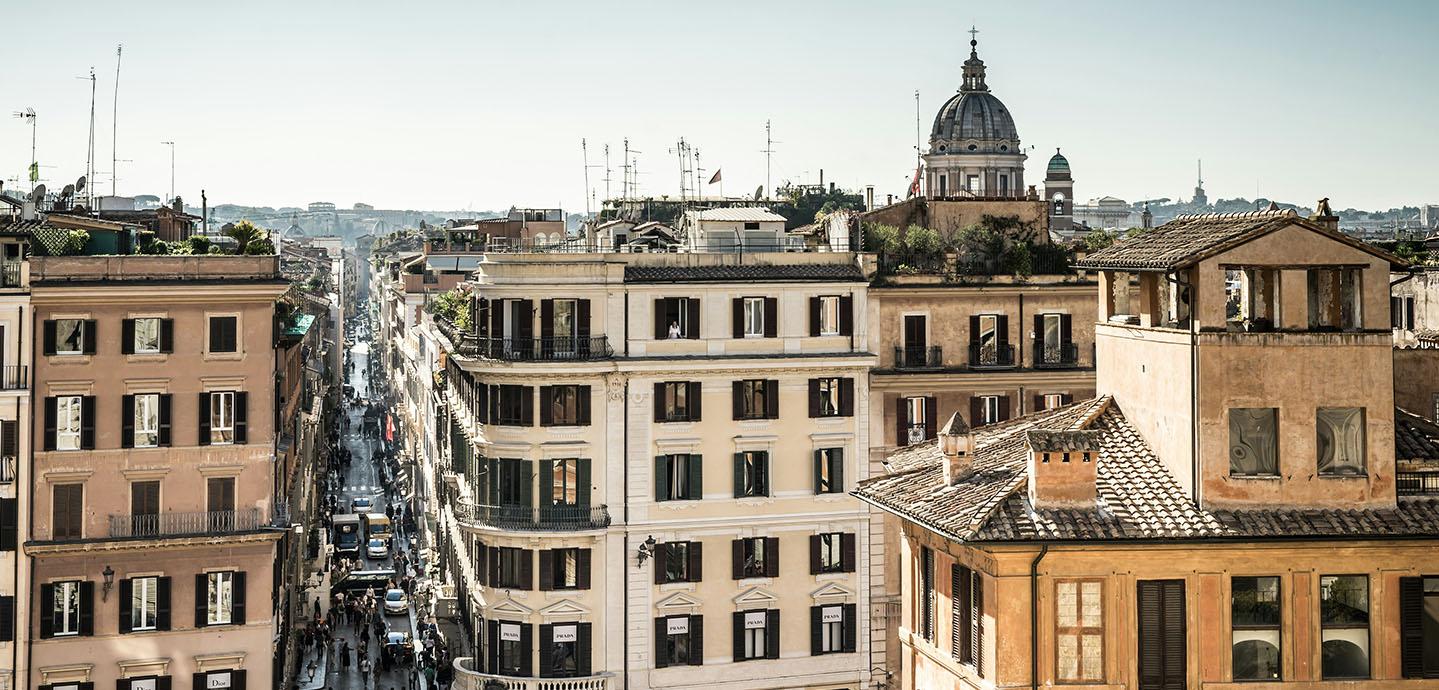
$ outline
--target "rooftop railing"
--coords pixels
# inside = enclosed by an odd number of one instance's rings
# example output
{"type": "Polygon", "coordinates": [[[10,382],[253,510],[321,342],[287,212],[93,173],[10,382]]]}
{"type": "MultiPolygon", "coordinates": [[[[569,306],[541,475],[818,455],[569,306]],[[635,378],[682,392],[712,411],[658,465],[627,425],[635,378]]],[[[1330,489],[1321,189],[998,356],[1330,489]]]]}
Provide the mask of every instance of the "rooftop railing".
{"type": "Polygon", "coordinates": [[[1432,496],[1439,495],[1439,472],[1429,472],[1397,471],[1396,476],[1396,486],[1397,494],[1401,496],[1418,496],[1425,495],[1432,496]]]}

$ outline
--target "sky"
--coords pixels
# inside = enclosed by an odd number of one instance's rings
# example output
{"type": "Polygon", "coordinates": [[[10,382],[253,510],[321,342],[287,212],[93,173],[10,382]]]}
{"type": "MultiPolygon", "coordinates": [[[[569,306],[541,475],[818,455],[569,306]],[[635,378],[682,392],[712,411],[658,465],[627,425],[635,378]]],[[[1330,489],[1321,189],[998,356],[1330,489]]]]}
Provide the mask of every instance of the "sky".
{"type": "Polygon", "coordinates": [[[936,110],[957,90],[973,24],[991,90],[1013,113],[1028,158],[1027,183],[1039,183],[1049,156],[1061,147],[1075,174],[1075,198],[1189,198],[1201,157],[1209,198],[1266,197],[1306,204],[1328,196],[1336,208],[1378,209],[1437,201],[1439,54],[1431,45],[1439,2],[1146,1],[997,3],[910,1],[543,2],[249,0],[231,3],[72,0],[7,6],[5,40],[0,43],[0,179],[25,187],[32,128],[9,113],[34,108],[41,176],[55,189],[85,173],[92,68],[96,71],[97,190],[111,193],[112,125],[116,125],[117,193],[170,195],[170,140],[175,142],[175,192],[193,205],[205,188],[210,202],[299,207],[312,201],[437,210],[555,207],[583,213],[587,197],[581,141],[589,143],[589,189],[604,197],[604,145],[610,145],[611,193],[619,194],[624,138],[636,154],[639,194],[678,194],[679,164],[672,151],[681,137],[698,149],[706,177],[720,168],[724,181],[704,193],[749,194],[765,182],[765,122],[773,127],[772,184],[834,182],[842,187],[902,194],[914,169],[917,90],[925,139],[936,110]],[[117,44],[123,44],[117,117],[113,117],[117,44]]]}

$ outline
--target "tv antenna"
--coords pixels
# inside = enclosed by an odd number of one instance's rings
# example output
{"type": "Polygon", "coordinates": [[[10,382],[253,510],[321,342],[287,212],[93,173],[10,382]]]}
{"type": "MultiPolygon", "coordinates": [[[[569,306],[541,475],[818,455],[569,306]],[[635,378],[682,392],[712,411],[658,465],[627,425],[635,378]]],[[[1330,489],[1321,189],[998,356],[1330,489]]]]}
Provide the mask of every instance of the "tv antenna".
{"type": "MultiPolygon", "coordinates": [[[[96,79],[94,67],[91,66],[89,75],[75,78],[89,81],[91,85],[90,118],[89,123],[89,138],[88,142],[86,175],[81,180],[93,179],[94,175],[95,134],[96,92],[96,79]]],[[[92,195],[87,195],[87,208],[93,207],[92,195]]],[[[77,184],[77,193],[84,190],[85,184],[77,184]]]]}
{"type": "Polygon", "coordinates": [[[118,150],[117,146],[118,126],[118,91],[123,44],[117,44],[117,52],[116,73],[112,114],[112,168],[111,172],[112,190],[112,197],[117,196],[116,186],[117,182],[118,150]]]}
{"type": "Polygon", "coordinates": [[[171,154],[170,189],[169,201],[172,202],[175,198],[175,141],[161,141],[161,145],[169,145],[171,154]]]}
{"type": "Polygon", "coordinates": [[[593,195],[593,191],[590,185],[588,174],[591,167],[602,167],[597,164],[592,165],[588,163],[587,148],[587,142],[585,138],[581,139],[584,173],[586,212],[586,220],[590,219],[592,216],[591,204],[593,195]]]}
{"type": "Polygon", "coordinates": [[[36,155],[37,145],[36,132],[37,114],[33,108],[27,108],[22,111],[17,111],[13,113],[14,117],[18,118],[25,121],[31,126],[32,132],[32,160],[28,172],[28,177],[33,191],[39,176],[39,170],[36,155]]]}
{"type": "Polygon", "coordinates": [[[769,198],[771,178],[771,157],[774,152],[773,145],[777,143],[782,143],[772,139],[772,130],[771,121],[767,119],[765,124],[766,140],[766,147],[762,152],[766,157],[765,198],[769,198]]]}
{"type": "Polygon", "coordinates": [[[611,175],[612,171],[609,164],[609,158],[610,148],[608,142],[603,146],[604,160],[604,166],[605,176],[603,180],[605,183],[605,190],[606,202],[610,199],[611,193],[610,189],[611,175]]]}

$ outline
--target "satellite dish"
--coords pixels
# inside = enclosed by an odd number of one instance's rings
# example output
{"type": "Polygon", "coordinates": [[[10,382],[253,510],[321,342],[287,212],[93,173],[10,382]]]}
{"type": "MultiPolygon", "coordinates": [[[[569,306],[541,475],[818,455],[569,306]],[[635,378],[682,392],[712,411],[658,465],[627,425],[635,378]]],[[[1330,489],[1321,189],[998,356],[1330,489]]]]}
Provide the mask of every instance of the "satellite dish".
{"type": "Polygon", "coordinates": [[[754,198],[757,201],[761,199],[763,195],[763,184],[757,187],[754,198]]]}
{"type": "Polygon", "coordinates": [[[67,184],[63,189],[60,194],[61,198],[68,198],[72,196],[76,191],[75,185],[67,184]]]}
{"type": "Polygon", "coordinates": [[[43,183],[37,185],[34,189],[31,195],[31,202],[39,203],[43,200],[46,193],[46,187],[43,183]]]}
{"type": "Polygon", "coordinates": [[[87,180],[86,176],[81,176],[76,182],[74,186],[74,190],[76,193],[83,192],[85,189],[87,184],[87,180]]]}

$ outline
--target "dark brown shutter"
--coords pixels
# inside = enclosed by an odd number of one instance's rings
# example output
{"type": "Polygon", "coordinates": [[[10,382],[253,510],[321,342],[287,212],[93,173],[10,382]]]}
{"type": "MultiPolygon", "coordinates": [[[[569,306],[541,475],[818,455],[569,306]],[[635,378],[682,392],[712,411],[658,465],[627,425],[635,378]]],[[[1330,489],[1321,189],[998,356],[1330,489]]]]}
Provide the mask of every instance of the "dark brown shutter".
{"type": "Polygon", "coordinates": [[[662,422],[667,421],[666,417],[665,382],[657,382],[653,384],[653,414],[655,422],[662,422]]]}
{"type": "Polygon", "coordinates": [[[703,487],[702,478],[703,464],[702,455],[698,454],[689,454],[686,468],[688,475],[688,492],[684,498],[696,500],[702,499],[703,495],[703,487]]]}
{"type": "Polygon", "coordinates": [[[134,428],[135,405],[134,395],[128,394],[122,396],[122,425],[121,448],[132,448],[134,444],[135,426],[134,428]]]}
{"type": "Polygon", "coordinates": [[[591,550],[586,548],[577,549],[576,567],[577,571],[576,578],[576,588],[582,590],[587,590],[591,588],[591,550]]]}
{"type": "Polygon", "coordinates": [[[821,535],[809,535],[809,552],[810,574],[818,574],[822,571],[821,564],[821,552],[820,545],[821,535]]]}
{"type": "Polygon", "coordinates": [[[733,496],[737,498],[746,497],[745,477],[746,475],[746,469],[745,456],[743,452],[738,452],[733,454],[733,496]]]}
{"type": "Polygon", "coordinates": [[[159,418],[158,445],[162,447],[169,447],[172,443],[171,437],[172,423],[172,394],[166,393],[159,395],[159,418]]]}
{"type": "Polygon", "coordinates": [[[246,444],[248,440],[247,428],[248,408],[248,394],[244,391],[236,391],[234,395],[234,444],[242,445],[246,444]]]}
{"type": "Polygon", "coordinates": [[[689,652],[690,656],[689,665],[696,666],[703,665],[704,654],[703,635],[703,615],[689,615],[689,627],[690,643],[689,652]]]}
{"type": "Polygon", "coordinates": [[[515,588],[524,591],[529,591],[534,589],[534,558],[533,551],[528,549],[519,550],[521,586],[515,588]]]}
{"type": "Polygon", "coordinates": [[[734,298],[732,301],[732,337],[737,339],[744,337],[744,298],[734,298]]]}
{"type": "Polygon", "coordinates": [[[736,539],[732,541],[732,579],[738,580],[743,579],[745,575],[744,570],[744,539],[736,539]]]}
{"type": "Polygon", "coordinates": [[[983,584],[983,577],[977,572],[968,570],[971,605],[971,637],[970,644],[972,661],[979,676],[984,678],[983,667],[983,641],[984,637],[983,622],[984,591],[983,584]]]}
{"type": "Polygon", "coordinates": [[[857,563],[856,559],[857,533],[843,533],[841,536],[841,569],[845,572],[855,572],[857,563]]]}
{"type": "Polygon", "coordinates": [[[668,575],[665,565],[668,560],[669,543],[659,542],[654,547],[651,559],[653,562],[653,582],[657,585],[668,583],[668,575]]]}
{"type": "Polygon", "coordinates": [[[854,415],[854,379],[848,377],[840,379],[840,415],[846,417],[850,417],[854,415]]]}
{"type": "Polygon", "coordinates": [[[857,604],[844,604],[842,609],[843,613],[843,627],[844,631],[843,652],[855,652],[857,648],[857,604]]]}
{"type": "Polygon", "coordinates": [[[820,416],[820,379],[808,379],[808,416],[811,418],[816,418],[820,416]]]}
{"type": "Polygon", "coordinates": [[[85,320],[83,327],[83,350],[84,354],[91,355],[96,354],[97,324],[96,320],[85,320]]]}
{"type": "Polygon", "coordinates": [[[1180,580],[1146,580],[1137,583],[1138,589],[1139,657],[1138,662],[1141,690],[1184,690],[1186,686],[1186,643],[1184,582],[1180,580]]]}
{"type": "Polygon", "coordinates": [[[655,498],[656,502],[668,500],[670,491],[667,468],[669,455],[657,455],[655,458],[655,498]]]}
{"type": "Polygon", "coordinates": [[[744,387],[744,381],[734,381],[732,384],[732,397],[733,419],[739,420],[744,418],[744,405],[743,401],[744,387]]]}
{"type": "Polygon", "coordinates": [[[578,417],[577,424],[581,426],[587,426],[591,424],[591,399],[592,395],[590,386],[586,385],[576,386],[577,396],[577,402],[576,409],[578,417]]]}
{"type": "Polygon", "coordinates": [[[765,576],[772,578],[779,576],[779,539],[776,537],[766,537],[764,540],[765,558],[764,562],[765,576]]]}
{"type": "Polygon", "coordinates": [[[974,394],[970,399],[970,418],[969,422],[971,427],[979,427],[983,425],[983,402],[980,396],[974,394]]]}
{"type": "Polygon", "coordinates": [[[96,396],[82,396],[81,445],[82,449],[91,450],[95,448],[96,396]]]}
{"type": "Polygon", "coordinates": [[[669,666],[668,646],[667,617],[658,617],[654,619],[654,655],[656,668],[665,668],[669,666]]]}
{"type": "Polygon", "coordinates": [[[211,395],[209,392],[200,392],[198,400],[198,445],[210,445],[211,434],[210,415],[211,395]]]}
{"type": "Polygon", "coordinates": [[[850,295],[842,295],[839,304],[840,335],[850,336],[853,335],[853,322],[854,318],[853,309],[853,297],[850,295]]]}
{"type": "Polygon", "coordinates": [[[1001,351],[999,354],[1002,363],[1005,354],[1003,351],[1007,346],[1010,341],[1008,327],[1008,315],[1001,314],[996,316],[996,341],[1001,351]]]}
{"type": "Polygon", "coordinates": [[[47,451],[52,451],[56,450],[57,424],[57,400],[54,396],[44,397],[44,431],[43,448],[47,451]]]}
{"type": "Polygon", "coordinates": [[[1064,345],[1068,345],[1072,343],[1072,315],[1068,314],[1060,314],[1060,340],[1064,345]]]}
{"type": "Polygon", "coordinates": [[[54,608],[54,584],[43,582],[40,586],[40,604],[37,612],[40,625],[40,638],[45,639],[53,637],[54,621],[53,614],[54,608]]]}
{"type": "MultiPolygon", "coordinates": [[[[1040,364],[1043,360],[1043,354],[1045,342],[1044,337],[1044,314],[1035,314],[1032,318],[1032,329],[1031,333],[1032,345],[1032,366],[1040,364]]],[[[1020,339],[1022,344],[1023,338],[1020,339]]]]}
{"type": "Polygon", "coordinates": [[[907,432],[909,422],[908,417],[908,413],[907,398],[900,396],[896,398],[895,414],[896,424],[896,446],[904,446],[908,445],[907,432]]]}
{"type": "Polygon", "coordinates": [[[768,419],[779,419],[779,407],[780,389],[779,380],[773,379],[769,379],[764,382],[765,404],[765,417],[768,419]]]}
{"type": "Polygon", "coordinates": [[[194,624],[196,628],[201,628],[206,627],[208,623],[207,612],[207,601],[209,597],[207,574],[202,573],[195,574],[194,603],[194,624]]]}
{"type": "Polygon", "coordinates": [[[18,421],[14,420],[0,420],[0,456],[18,458],[18,421]]]}
{"type": "Polygon", "coordinates": [[[1011,407],[1010,398],[1007,394],[999,397],[998,401],[999,421],[1004,421],[1010,419],[1011,407]]]}
{"type": "Polygon", "coordinates": [[[552,347],[552,339],[554,335],[553,327],[554,309],[553,299],[542,299],[540,302],[541,338],[545,340],[541,347],[548,348],[552,347]]]}
{"type": "Polygon", "coordinates": [[[532,624],[521,624],[521,648],[523,652],[521,655],[521,667],[519,676],[532,676],[532,658],[530,653],[534,648],[533,634],[534,632],[532,624]]]}
{"type": "Polygon", "coordinates": [[[534,314],[533,301],[526,299],[517,300],[518,308],[518,321],[516,331],[519,337],[526,342],[522,343],[522,348],[530,348],[531,344],[528,342],[534,338],[533,328],[534,314]]]}
{"type": "Polygon", "coordinates": [[[654,300],[654,312],[653,316],[654,326],[654,339],[661,340],[668,338],[668,323],[666,322],[667,308],[667,298],[658,298],[654,300]]]}
{"type": "Polygon", "coordinates": [[[531,386],[520,386],[521,412],[520,425],[525,426],[534,426],[534,388],[531,386]]]}
{"type": "Polygon", "coordinates": [[[540,410],[540,426],[551,426],[553,423],[553,417],[551,407],[553,396],[553,387],[549,386],[539,386],[540,410]]]}
{"type": "Polygon", "coordinates": [[[15,637],[15,597],[11,596],[0,596],[0,641],[14,641],[15,637]]]}
{"type": "Polygon", "coordinates": [[[246,571],[235,571],[232,577],[232,593],[230,622],[236,625],[243,625],[246,621],[246,571]]]}
{"type": "Polygon", "coordinates": [[[688,319],[687,330],[684,336],[689,339],[698,339],[700,335],[700,298],[692,297],[687,299],[688,319]]]}
{"type": "Polygon", "coordinates": [[[740,662],[745,660],[744,653],[744,617],[745,613],[742,611],[735,611],[732,615],[733,661],[740,662]]]}
{"type": "Polygon", "coordinates": [[[548,549],[539,551],[539,583],[538,587],[540,591],[548,591],[554,589],[553,573],[554,567],[554,552],[548,549]]]}
{"type": "Polygon", "coordinates": [[[157,597],[156,624],[157,630],[166,631],[172,628],[171,616],[171,578],[167,576],[157,577],[157,597]]]}
{"type": "Polygon", "coordinates": [[[977,315],[969,315],[969,341],[972,345],[980,342],[980,317],[977,315]]]}
{"type": "Polygon", "coordinates": [[[779,632],[780,628],[780,610],[776,609],[771,609],[766,612],[766,658],[771,659],[778,659],[780,646],[779,632]]]}
{"type": "Polygon", "coordinates": [[[160,351],[163,353],[174,353],[174,319],[160,319],[160,351]]]}
{"type": "Polygon", "coordinates": [[[591,333],[591,315],[590,300],[586,299],[580,299],[576,301],[576,336],[579,341],[577,349],[583,353],[589,350],[589,340],[591,333]]]}
{"type": "Polygon", "coordinates": [[[822,485],[822,480],[825,461],[824,451],[821,449],[812,450],[812,487],[815,494],[827,493],[822,485]]]}
{"type": "Polygon", "coordinates": [[[927,396],[925,399],[925,436],[926,440],[937,438],[937,416],[938,412],[937,405],[937,398],[933,396],[927,396]]]}
{"type": "Polygon", "coordinates": [[[809,335],[813,337],[821,334],[821,321],[822,297],[813,296],[809,298],[809,335]]]}
{"type": "Polygon", "coordinates": [[[773,338],[777,336],[777,298],[765,297],[763,302],[764,306],[764,337],[769,338],[773,338]]]}
{"type": "Polygon", "coordinates": [[[1423,577],[1400,577],[1399,582],[1399,614],[1401,669],[1402,676],[1406,678],[1423,678],[1425,673],[1424,662],[1424,632],[1423,628],[1424,606],[1423,577]]]}
{"type": "Polygon", "coordinates": [[[702,582],[703,573],[702,542],[694,541],[688,543],[687,550],[688,554],[687,573],[689,582],[702,582]]]}
{"type": "Polygon", "coordinates": [[[52,356],[56,354],[56,322],[53,320],[45,320],[43,323],[43,354],[47,356],[52,356]]]}
{"type": "Polygon", "coordinates": [[[823,654],[822,621],[822,606],[810,606],[811,656],[817,656],[823,654]]]}
{"type": "Polygon", "coordinates": [[[1068,405],[1073,403],[1073,395],[1066,393],[1060,395],[1060,401],[1061,405],[1068,405]]]}
{"type": "Polygon", "coordinates": [[[94,582],[87,580],[80,583],[79,607],[79,636],[93,636],[94,632],[94,582]]]}
{"type": "Polygon", "coordinates": [[[18,543],[18,498],[0,498],[0,551],[15,551],[18,543]]]}
{"type": "Polygon", "coordinates": [[[702,417],[702,383],[697,381],[692,381],[685,384],[687,387],[687,403],[689,415],[689,421],[701,421],[702,417]]]}
{"type": "Polygon", "coordinates": [[[1036,412],[1045,410],[1045,396],[1042,394],[1036,394],[1033,399],[1033,407],[1031,412],[1036,412]]]}
{"type": "Polygon", "coordinates": [[[135,319],[122,319],[122,331],[121,354],[134,354],[134,343],[135,323],[135,319]]]}
{"type": "Polygon", "coordinates": [[[132,632],[132,614],[133,578],[122,578],[119,583],[119,595],[118,599],[119,611],[118,631],[122,634],[132,632]]]}

